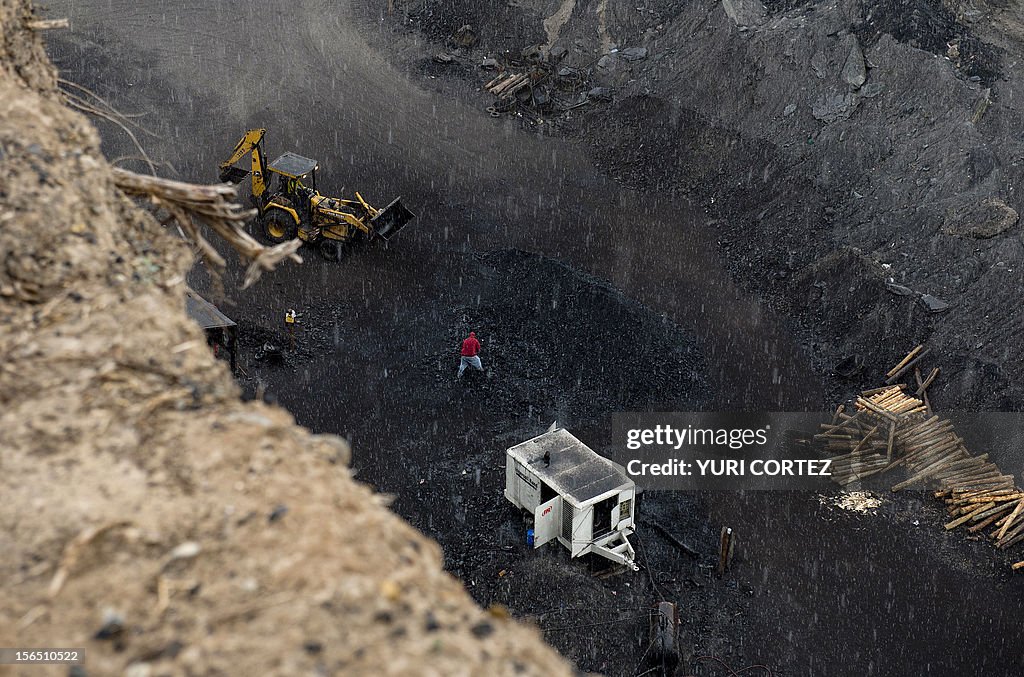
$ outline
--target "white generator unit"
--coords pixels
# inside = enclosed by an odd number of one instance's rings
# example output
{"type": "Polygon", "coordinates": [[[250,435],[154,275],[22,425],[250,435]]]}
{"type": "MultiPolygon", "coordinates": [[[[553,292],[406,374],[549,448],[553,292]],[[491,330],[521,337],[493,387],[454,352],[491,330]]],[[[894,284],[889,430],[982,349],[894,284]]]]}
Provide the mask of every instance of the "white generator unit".
{"type": "Polygon", "coordinates": [[[533,544],[536,548],[556,539],[569,550],[573,558],[591,552],[636,570],[635,553],[627,538],[634,528],[635,485],[621,466],[599,455],[564,429],[555,429],[507,449],[505,497],[516,506],[534,515],[533,544]]]}

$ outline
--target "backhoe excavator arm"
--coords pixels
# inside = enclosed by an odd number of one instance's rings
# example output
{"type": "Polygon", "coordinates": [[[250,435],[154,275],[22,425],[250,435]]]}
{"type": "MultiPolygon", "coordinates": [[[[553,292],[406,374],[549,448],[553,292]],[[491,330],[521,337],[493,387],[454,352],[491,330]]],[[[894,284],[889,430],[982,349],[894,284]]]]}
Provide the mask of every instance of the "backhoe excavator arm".
{"type": "Polygon", "coordinates": [[[220,164],[220,181],[239,183],[250,171],[252,175],[252,196],[260,200],[267,188],[265,172],[266,159],[261,142],[267,130],[260,128],[247,130],[243,136],[236,145],[230,157],[220,164]],[[251,153],[251,170],[247,171],[234,167],[247,153],[251,153]]]}

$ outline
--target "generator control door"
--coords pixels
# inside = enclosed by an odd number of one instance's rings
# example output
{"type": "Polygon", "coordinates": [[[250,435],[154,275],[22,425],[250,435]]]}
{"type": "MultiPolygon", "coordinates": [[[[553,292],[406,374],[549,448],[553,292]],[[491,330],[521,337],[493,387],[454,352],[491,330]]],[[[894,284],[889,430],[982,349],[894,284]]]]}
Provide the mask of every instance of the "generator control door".
{"type": "Polygon", "coordinates": [[[560,532],[561,526],[562,500],[561,496],[557,496],[537,507],[534,512],[534,547],[537,548],[556,538],[560,532]]]}

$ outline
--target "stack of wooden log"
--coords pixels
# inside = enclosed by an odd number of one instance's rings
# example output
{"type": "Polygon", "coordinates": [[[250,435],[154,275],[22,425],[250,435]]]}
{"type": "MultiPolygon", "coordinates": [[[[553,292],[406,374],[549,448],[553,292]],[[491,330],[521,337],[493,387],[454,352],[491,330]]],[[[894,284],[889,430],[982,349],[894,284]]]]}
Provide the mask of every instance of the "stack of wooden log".
{"type": "Polygon", "coordinates": [[[500,99],[504,97],[511,97],[522,89],[530,85],[531,81],[530,75],[526,73],[504,72],[491,80],[485,84],[485,89],[500,99]]]}
{"type": "MultiPolygon", "coordinates": [[[[855,401],[850,414],[841,405],[830,424],[822,424],[822,432],[816,436],[831,457],[833,481],[843,486],[899,468],[905,472],[906,478],[892,486],[893,491],[932,484],[936,497],[944,499],[952,520],[945,525],[947,531],[964,525],[971,534],[983,533],[1000,549],[1024,542],[1024,491],[1016,487],[1013,475],[1005,475],[986,455],[972,456],[949,420],[933,415],[925,391],[939,373],[936,368],[925,378],[915,369],[917,388],[912,394],[905,382],[863,392],[855,401]]],[[[886,375],[890,382],[907,372],[928,351],[919,346],[886,375]]],[[[1014,570],[1024,569],[1022,561],[1013,565],[1014,570]]]]}
{"type": "Polygon", "coordinates": [[[832,472],[834,481],[843,486],[897,466],[903,459],[893,458],[897,450],[897,436],[905,427],[920,422],[926,411],[923,401],[905,393],[905,383],[892,386],[866,391],[856,399],[854,414],[847,414],[842,406],[837,411],[831,424],[823,424],[823,432],[815,437],[824,441],[826,451],[833,455],[832,472]]]}
{"type": "MultiPolygon", "coordinates": [[[[947,531],[966,524],[969,532],[973,533],[984,532],[994,542],[996,547],[1003,549],[1024,541],[1024,519],[1021,515],[1024,510],[1024,492],[1014,488],[996,490],[986,489],[979,490],[959,489],[936,492],[937,496],[945,498],[948,512],[954,519],[944,525],[947,531]]],[[[1013,565],[1014,570],[1024,568],[1024,560],[1013,565]]]]}
{"type": "Polygon", "coordinates": [[[582,101],[569,102],[556,95],[560,83],[565,84],[571,78],[553,77],[553,67],[543,64],[535,64],[522,71],[511,70],[503,71],[484,85],[484,90],[496,96],[496,101],[486,109],[493,116],[497,117],[514,110],[528,118],[537,121],[541,120],[543,114],[562,112],[587,104],[588,100],[585,96],[582,101]]]}

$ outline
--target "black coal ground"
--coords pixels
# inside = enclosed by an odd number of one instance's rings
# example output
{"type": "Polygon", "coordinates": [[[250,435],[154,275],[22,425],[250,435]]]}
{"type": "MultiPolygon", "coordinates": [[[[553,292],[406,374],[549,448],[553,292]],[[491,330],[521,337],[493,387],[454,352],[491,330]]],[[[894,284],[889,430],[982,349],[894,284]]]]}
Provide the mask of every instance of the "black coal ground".
{"type": "MultiPolygon", "coordinates": [[[[613,32],[623,45],[647,44],[651,55],[623,72],[593,67],[596,33],[588,23],[593,12],[579,5],[569,21],[583,25],[558,44],[571,50],[566,59],[615,91],[612,104],[591,104],[564,116],[551,116],[537,129],[569,137],[589,147],[589,157],[606,175],[659,201],[684,198],[703,208],[731,274],[746,292],[759,295],[770,308],[789,317],[821,372],[832,373],[849,358],[867,367],[847,383],[833,381],[826,387],[831,400],[853,389],[872,386],[872,375],[883,372],[911,346],[928,338],[940,348],[944,378],[932,394],[944,408],[1015,409],[1024,401],[1008,365],[1019,360],[1001,356],[1004,339],[997,331],[1017,331],[1017,304],[1004,291],[1020,285],[978,279],[990,265],[1001,271],[1020,256],[1015,237],[980,242],[973,251],[962,240],[909,236],[929,229],[945,217],[922,213],[935,198],[913,200],[890,211],[911,214],[886,234],[879,213],[866,214],[865,184],[889,187],[905,183],[906,164],[894,161],[886,171],[873,166],[893,152],[897,158],[930,147],[952,157],[960,151],[954,126],[936,122],[941,140],[922,138],[895,152],[882,138],[918,108],[945,114],[931,96],[948,85],[914,88],[891,82],[909,97],[904,108],[884,115],[866,105],[838,147],[829,145],[829,126],[792,122],[807,134],[780,144],[775,131],[731,127],[712,103],[716,82],[736,83],[735,94],[718,92],[722,109],[747,110],[746,97],[763,73],[787,58],[783,47],[767,47],[770,55],[758,55],[726,32],[692,41],[686,29],[673,31],[670,26],[681,11],[690,22],[722,15],[717,3],[648,2],[609,4],[617,24],[613,32]],[[942,316],[931,316],[913,297],[895,298],[884,291],[887,277],[941,297],[957,309],[942,316]],[[673,79],[672,69],[691,61],[714,73],[716,59],[747,65],[706,80],[699,67],[673,79]],[[845,297],[847,270],[831,265],[859,256],[857,299],[845,297]],[[908,239],[918,245],[932,241],[933,260],[918,251],[887,251],[886,246],[909,249],[908,239]],[[837,166],[842,179],[828,185],[818,179],[837,166]],[[863,330],[845,331],[849,317],[865,317],[863,330]],[[970,299],[970,288],[989,290],[984,300],[970,299]],[[786,180],[751,181],[762,172],[786,180]],[[846,248],[848,257],[829,258],[836,247],[846,248]],[[817,156],[829,158],[820,166],[808,161],[817,156]],[[814,148],[815,152],[795,152],[790,146],[814,148]]],[[[957,80],[991,86],[992,97],[1013,97],[1007,75],[1016,55],[978,39],[989,19],[968,21],[940,0],[859,0],[843,4],[845,13],[831,29],[856,36],[865,50],[889,40],[914,48],[918,61],[906,58],[906,71],[923,84],[937,78],[920,64],[943,61],[957,80]]],[[[502,14],[489,15],[482,43],[449,70],[449,75],[487,53],[518,54],[510,40],[544,42],[543,3],[519,3],[523,11],[508,21],[502,14]]],[[[426,34],[476,16],[466,0],[416,0],[411,24],[426,34]]],[[[966,149],[971,160],[965,167],[928,181],[950,184],[949,195],[964,193],[953,184],[959,175],[984,175],[999,164],[991,149],[1008,147],[1007,141],[986,130],[979,146],[966,149]]],[[[774,15],[815,26],[827,2],[767,2],[774,15]]],[[[754,107],[764,106],[763,128],[774,113],[787,119],[782,106],[798,99],[793,90],[782,98],[764,97],[754,107]]],[[[456,87],[437,84],[439,76],[428,84],[451,96],[456,87]]],[[[1009,151],[1004,166],[1019,167],[1015,151],[1009,151]]],[[[1014,195],[1012,178],[1007,187],[988,190],[1014,195]]],[[[796,31],[792,39],[802,43],[810,38],[796,31]]]]}
{"type": "MultiPolygon", "coordinates": [[[[496,421],[480,443],[493,439],[490,472],[471,446],[451,457],[462,481],[440,489],[427,488],[446,470],[419,479],[422,489],[406,502],[399,487],[395,508],[440,541],[450,565],[483,604],[504,603],[518,616],[538,619],[547,639],[582,667],[617,675],[637,672],[648,646],[644,607],[664,596],[680,603],[686,652],[695,674],[728,674],[708,656],[723,657],[736,668],[761,662],[778,674],[967,674],[985,669],[1002,675],[1019,673],[1022,657],[1004,642],[1020,619],[1002,597],[1019,595],[1007,586],[1006,557],[995,557],[986,544],[965,542],[960,534],[935,535],[943,516],[937,505],[923,495],[896,496],[885,503],[880,515],[858,515],[825,507],[811,495],[648,495],[636,545],[649,577],[627,575],[600,581],[589,576],[596,563],[583,570],[558,551],[530,553],[522,543],[523,520],[499,499],[503,478],[499,450],[541,430],[496,421]],[[740,552],[735,572],[723,581],[710,576],[719,524],[740,525],[740,552]],[[698,561],[689,560],[650,527],[655,520],[703,553],[698,561]],[[979,633],[973,626],[974,612],[950,620],[950,608],[978,609],[1002,629],[979,633]],[[454,505],[448,525],[425,505],[454,505]],[[498,541],[481,553],[480,535],[500,534],[498,541]],[[485,515],[480,532],[472,528],[474,515],[485,515]],[[909,560],[924,573],[917,576],[906,568],[909,560]],[[558,589],[557,605],[544,605],[558,589]]],[[[709,192],[728,204],[727,176],[743,174],[750,160],[771,152],[700,121],[666,115],[655,100],[629,100],[584,118],[583,131],[562,130],[594,146],[593,161],[618,182],[646,191],[709,192]],[[693,138],[686,156],[702,158],[682,172],[677,158],[650,156],[660,148],[680,152],[679,145],[656,143],[659,129],[668,137],[693,138]]],[[[797,283],[809,292],[840,295],[853,318],[858,295],[847,295],[851,272],[861,263],[840,257],[811,267],[797,283]]],[[[907,301],[895,298],[873,318],[875,334],[908,344],[927,330],[928,318],[917,317],[907,301]]],[[[487,15],[498,45],[506,48],[520,35],[538,36],[537,27],[517,16],[511,24],[487,15]]],[[[467,95],[465,68],[433,69],[426,75],[456,78],[458,82],[431,82],[446,95],[467,95]]],[[[601,426],[560,418],[587,440],[600,439],[601,426]]],[[[796,228],[772,249],[801,252],[804,232],[796,228]]],[[[866,297],[883,284],[879,274],[860,277],[866,297]]],[[[831,313],[829,332],[841,334],[843,313],[831,313]]],[[[666,409],[698,408],[698,401],[683,398],[666,409]]],[[[829,391],[846,395],[851,385],[832,381],[829,391]]],[[[780,188],[796,197],[802,188],[799,184],[780,188]]],[[[745,203],[755,204],[762,196],[744,195],[745,203]]],[[[445,21],[463,23],[463,16],[447,15],[445,21]]],[[[626,366],[629,379],[645,374],[626,366]]]]}
{"type": "MultiPolygon", "coordinates": [[[[663,594],[675,600],[674,588],[691,589],[688,605],[706,629],[698,650],[742,658],[734,629],[745,625],[751,587],[707,577],[716,537],[695,498],[651,497],[643,511],[646,520],[655,516],[708,555],[700,564],[648,532],[636,543],[649,574],[624,574],[602,581],[593,577],[609,568],[602,559],[570,563],[566,554],[553,545],[534,553],[525,546],[526,521],[502,496],[505,448],[541,432],[554,420],[594,444],[609,437],[609,411],[698,409],[707,401],[706,366],[691,335],[597,280],[549,259],[515,250],[448,257],[448,288],[401,295],[402,303],[393,308],[364,303],[302,304],[295,350],[288,350],[289,338],[282,322],[276,331],[241,320],[240,336],[243,382],[249,395],[259,387],[312,429],[342,433],[352,440],[358,477],[395,496],[393,508],[442,545],[448,567],[483,604],[505,605],[516,616],[535,620],[552,643],[583,668],[625,675],[642,663],[647,647],[648,607],[663,594]],[[483,341],[484,374],[469,370],[460,381],[456,376],[460,340],[473,329],[483,341]],[[268,341],[286,349],[283,363],[259,357],[268,341]],[[712,621],[722,605],[732,611],[712,621]]],[[[309,270],[330,270],[328,263],[308,261],[309,270]]],[[[365,249],[354,256],[377,254],[365,249]]]]}
{"type": "MultiPolygon", "coordinates": [[[[571,561],[556,544],[534,552],[525,546],[526,520],[502,498],[505,448],[544,430],[554,419],[599,449],[608,436],[608,413],[620,410],[680,410],[700,408],[707,399],[706,362],[692,336],[601,282],[554,261],[517,251],[498,251],[487,255],[449,254],[443,263],[444,277],[422,283],[414,270],[407,273],[411,284],[324,305],[310,280],[334,273],[334,265],[311,258],[303,266],[271,275],[275,288],[302,288],[296,350],[278,364],[254,358],[265,341],[288,344],[282,319],[268,314],[263,304],[243,300],[234,311],[241,321],[243,382],[250,395],[260,380],[268,393],[314,430],[338,432],[352,439],[358,476],[394,498],[393,508],[442,545],[447,566],[483,605],[499,604],[544,629],[545,638],[583,669],[628,676],[650,660],[647,609],[662,597],[680,603],[684,654],[694,674],[728,674],[711,656],[737,668],[764,663],[777,675],[966,674],[983,668],[991,674],[1014,674],[1021,656],[1004,642],[1019,619],[1013,600],[1021,595],[1005,574],[1006,558],[997,558],[986,544],[966,542],[960,533],[942,534],[940,506],[922,494],[892,496],[877,515],[861,515],[822,505],[816,494],[649,494],[644,497],[635,542],[642,571],[598,578],[607,568],[602,560],[571,561]],[[459,341],[469,329],[479,331],[487,376],[469,371],[460,382],[455,377],[459,341]],[[740,544],[733,571],[722,579],[714,575],[718,526],[736,527],[740,544]],[[695,560],[677,549],[653,527],[655,522],[701,553],[695,560]],[[952,616],[949,609],[972,610],[952,616]]],[[[355,250],[346,265],[367,270],[398,249],[387,252],[368,247],[355,250]]]]}

